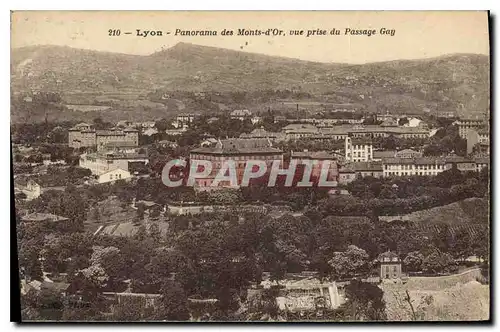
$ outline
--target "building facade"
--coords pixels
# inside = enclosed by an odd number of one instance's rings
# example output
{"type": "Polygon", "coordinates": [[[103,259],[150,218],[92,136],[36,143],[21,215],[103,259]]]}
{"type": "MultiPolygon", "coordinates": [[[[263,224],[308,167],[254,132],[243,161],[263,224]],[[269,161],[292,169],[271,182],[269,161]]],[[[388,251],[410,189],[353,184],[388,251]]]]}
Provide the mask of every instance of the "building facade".
{"type": "Polygon", "coordinates": [[[486,150],[490,148],[489,147],[490,141],[490,136],[488,128],[481,128],[477,129],[468,129],[466,138],[467,142],[467,153],[470,154],[477,150],[485,150],[485,149],[481,147],[486,147],[486,150]]]}
{"type": "Polygon", "coordinates": [[[396,253],[388,251],[379,255],[378,260],[380,267],[380,280],[387,279],[398,279],[402,277],[402,263],[399,257],[396,253]]]}
{"type": "Polygon", "coordinates": [[[365,162],[373,160],[373,146],[371,140],[354,138],[350,137],[345,137],[345,160],[349,162],[361,162],[359,161],[365,162]]]}
{"type": "Polygon", "coordinates": [[[73,148],[90,147],[96,146],[96,134],[94,130],[91,125],[84,123],[80,123],[68,130],[68,145],[73,148]]]}
{"type": "Polygon", "coordinates": [[[446,170],[445,166],[446,164],[445,160],[441,158],[423,157],[425,158],[388,158],[383,160],[383,177],[406,176],[413,176],[417,175],[428,176],[436,175],[446,170]]]}
{"type": "Polygon", "coordinates": [[[91,147],[95,147],[99,150],[103,149],[109,143],[137,146],[139,145],[139,134],[137,130],[133,128],[127,128],[123,130],[114,129],[108,130],[96,130],[86,123],[81,123],[68,130],[68,146],[74,148],[91,147]]]}
{"type": "Polygon", "coordinates": [[[450,170],[454,168],[462,172],[479,171],[483,168],[489,166],[489,158],[477,158],[475,159],[462,157],[454,155],[443,157],[431,157],[409,158],[388,158],[383,160],[383,177],[406,176],[413,176],[417,175],[422,176],[434,176],[444,171],[450,170]]]}
{"type": "Polygon", "coordinates": [[[329,127],[321,127],[319,128],[313,124],[307,123],[303,124],[290,124],[283,128],[281,132],[285,134],[287,140],[296,139],[319,139],[324,140],[328,139],[337,140],[343,140],[347,137],[372,139],[379,137],[387,137],[392,136],[405,139],[413,139],[418,138],[422,139],[430,137],[430,129],[421,126],[415,127],[392,126],[349,124],[337,125],[329,127]]]}
{"type": "Polygon", "coordinates": [[[320,133],[317,127],[311,124],[290,124],[281,129],[283,133],[284,133],[287,140],[294,140],[306,138],[316,135],[320,134],[320,133]]]}
{"type": "Polygon", "coordinates": [[[310,151],[296,152],[291,151],[291,161],[296,160],[298,164],[303,163],[301,162],[306,161],[313,160],[317,162],[312,166],[311,176],[317,179],[319,179],[321,175],[321,171],[323,167],[328,167],[327,180],[330,181],[338,181],[338,167],[337,158],[332,154],[325,151],[309,152],[310,151]]]}
{"type": "Polygon", "coordinates": [[[180,123],[189,125],[194,122],[195,118],[195,114],[181,114],[176,117],[176,121],[180,123]]]}
{"type": "Polygon", "coordinates": [[[97,153],[82,154],[80,157],[79,164],[80,167],[90,169],[93,175],[100,175],[108,172],[117,168],[128,171],[129,162],[142,162],[146,164],[148,163],[148,159],[146,155],[134,153],[113,152],[109,152],[103,153],[99,152],[97,153]]]}
{"type": "Polygon", "coordinates": [[[478,130],[486,125],[485,121],[481,119],[472,119],[462,118],[458,120],[454,123],[458,126],[459,131],[459,135],[464,139],[467,139],[468,133],[470,128],[471,129],[478,130]]]}
{"type": "Polygon", "coordinates": [[[100,130],[96,131],[96,143],[98,151],[106,148],[110,143],[115,146],[119,146],[121,143],[125,147],[129,147],[133,146],[137,147],[139,144],[139,138],[138,131],[132,128],[128,128],[123,130],[100,130]]]}
{"type": "Polygon", "coordinates": [[[266,131],[262,126],[261,128],[257,128],[253,130],[249,133],[242,133],[239,138],[244,139],[269,139],[274,142],[278,142],[283,141],[286,139],[285,134],[284,134],[280,132],[272,132],[266,131]]]}
{"type": "Polygon", "coordinates": [[[353,182],[356,178],[356,172],[352,167],[348,166],[343,166],[339,169],[338,182],[341,185],[346,185],[351,182],[353,182]]]}
{"type": "Polygon", "coordinates": [[[379,178],[383,177],[383,167],[381,162],[371,161],[367,162],[355,162],[351,164],[351,166],[354,170],[357,177],[366,177],[371,176],[369,177],[379,178]]]}
{"type": "Polygon", "coordinates": [[[129,171],[121,169],[122,168],[116,168],[99,175],[98,178],[98,183],[104,183],[113,182],[119,180],[126,180],[130,178],[131,178],[131,174],[129,171]]]}
{"type": "Polygon", "coordinates": [[[395,152],[394,157],[399,158],[420,158],[424,155],[423,154],[422,152],[410,149],[402,149],[404,150],[397,151],[395,152]]]}
{"type": "MultiPolygon", "coordinates": [[[[190,161],[199,160],[210,161],[212,166],[212,171],[206,178],[196,178],[195,188],[202,190],[213,189],[212,184],[216,176],[224,165],[225,162],[231,161],[235,163],[238,183],[239,185],[242,179],[244,170],[248,160],[259,160],[265,162],[269,170],[272,164],[275,160],[283,162],[283,152],[279,149],[273,147],[271,141],[267,139],[228,139],[224,140],[219,140],[215,147],[203,147],[195,149],[190,152],[190,161]]],[[[218,184],[217,188],[225,188],[232,187],[229,181],[223,181],[218,184]]]]}
{"type": "Polygon", "coordinates": [[[237,119],[241,121],[242,121],[246,119],[250,119],[252,116],[252,112],[246,109],[242,109],[244,110],[235,110],[230,113],[230,117],[233,119],[237,119]]]}

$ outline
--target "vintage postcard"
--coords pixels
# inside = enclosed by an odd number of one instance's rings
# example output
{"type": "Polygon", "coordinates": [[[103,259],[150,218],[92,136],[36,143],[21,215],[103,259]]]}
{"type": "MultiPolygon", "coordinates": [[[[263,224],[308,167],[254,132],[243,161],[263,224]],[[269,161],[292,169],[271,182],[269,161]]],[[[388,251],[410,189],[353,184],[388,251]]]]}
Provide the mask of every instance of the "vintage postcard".
{"type": "Polygon", "coordinates": [[[490,58],[489,13],[485,11],[275,11],[271,12],[237,11],[14,11],[11,15],[11,82],[12,202],[12,230],[17,236],[17,251],[11,252],[19,267],[12,288],[19,321],[194,322],[257,322],[490,321],[490,58]]]}

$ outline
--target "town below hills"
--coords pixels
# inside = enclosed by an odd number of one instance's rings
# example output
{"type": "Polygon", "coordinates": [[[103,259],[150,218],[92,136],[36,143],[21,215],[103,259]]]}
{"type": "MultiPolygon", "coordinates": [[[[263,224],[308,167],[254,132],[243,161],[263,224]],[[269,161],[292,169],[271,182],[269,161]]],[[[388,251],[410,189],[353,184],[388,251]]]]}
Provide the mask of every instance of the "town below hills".
{"type": "Polygon", "coordinates": [[[277,109],[283,99],[279,92],[286,91],[293,92],[286,99],[290,102],[320,103],[326,109],[335,104],[358,104],[362,109],[378,113],[414,113],[434,110],[475,114],[489,112],[490,68],[488,56],[473,54],[455,54],[420,60],[402,60],[356,65],[313,62],[183,43],[179,43],[171,48],[145,56],[104,52],[59,46],[33,46],[13,49],[11,53],[11,87],[14,95],[29,95],[38,91],[58,93],[61,97],[61,103],[47,106],[42,109],[31,109],[28,105],[12,110],[14,123],[28,114],[35,121],[44,119],[46,115],[55,116],[68,113],[68,117],[80,118],[78,109],[71,110],[66,105],[111,106],[97,115],[107,119],[107,114],[127,114],[126,118],[135,117],[138,109],[145,118],[181,112],[224,111],[242,107],[260,111],[270,108],[277,109]],[[200,92],[213,92],[220,95],[216,100],[198,97],[200,92]],[[167,96],[173,92],[186,92],[176,96],[167,96]]]}

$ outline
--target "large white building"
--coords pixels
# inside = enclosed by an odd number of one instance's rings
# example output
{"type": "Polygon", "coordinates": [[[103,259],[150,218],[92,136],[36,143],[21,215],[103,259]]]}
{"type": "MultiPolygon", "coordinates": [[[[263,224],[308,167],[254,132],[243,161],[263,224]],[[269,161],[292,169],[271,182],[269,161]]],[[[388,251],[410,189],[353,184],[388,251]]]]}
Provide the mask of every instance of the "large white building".
{"type": "Polygon", "coordinates": [[[131,178],[131,174],[129,171],[121,169],[122,168],[115,168],[99,175],[98,178],[98,183],[104,183],[113,182],[119,180],[125,180],[131,178]]]}
{"type": "Polygon", "coordinates": [[[358,162],[362,161],[364,162],[373,160],[373,146],[371,141],[363,138],[359,138],[345,137],[345,160],[349,162],[358,162]]]}
{"type": "Polygon", "coordinates": [[[307,139],[326,140],[330,139],[337,140],[343,140],[347,137],[367,138],[386,137],[392,136],[405,139],[424,138],[428,138],[430,133],[429,129],[421,126],[413,127],[390,126],[350,124],[345,125],[337,125],[330,127],[321,127],[319,128],[313,124],[307,123],[303,123],[299,124],[290,124],[282,128],[282,132],[285,136],[287,140],[296,139],[307,139]]]}
{"type": "Polygon", "coordinates": [[[400,176],[429,175],[436,175],[441,172],[445,171],[445,160],[441,158],[388,158],[383,160],[383,177],[400,176]]]}
{"type": "Polygon", "coordinates": [[[486,126],[488,124],[483,119],[469,118],[461,118],[455,122],[459,129],[459,135],[466,140],[470,129],[478,130],[486,126]]]}
{"type": "Polygon", "coordinates": [[[388,158],[383,160],[383,177],[406,176],[413,176],[417,175],[424,176],[434,176],[444,171],[455,168],[462,172],[475,171],[479,171],[484,168],[489,166],[489,159],[485,158],[480,158],[470,159],[454,155],[450,155],[452,156],[440,157],[400,158],[402,157],[388,158]]]}
{"type": "Polygon", "coordinates": [[[123,170],[128,171],[129,162],[142,162],[146,164],[148,163],[148,159],[146,155],[134,153],[113,152],[99,153],[95,153],[83,154],[80,156],[79,165],[80,167],[90,169],[93,174],[98,176],[102,174],[118,168],[123,170]]]}

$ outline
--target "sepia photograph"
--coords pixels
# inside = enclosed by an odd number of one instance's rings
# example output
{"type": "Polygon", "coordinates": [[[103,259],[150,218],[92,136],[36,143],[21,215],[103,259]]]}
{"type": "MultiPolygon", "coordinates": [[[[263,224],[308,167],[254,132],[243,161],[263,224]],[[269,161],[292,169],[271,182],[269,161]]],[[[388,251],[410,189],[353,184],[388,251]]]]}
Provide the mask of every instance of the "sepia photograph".
{"type": "Polygon", "coordinates": [[[104,322],[267,323],[491,322],[490,255],[491,186],[490,125],[490,34],[492,20],[489,11],[12,11],[10,57],[10,131],[12,259],[18,267],[11,274],[11,311],[18,312],[19,322],[104,322]]]}

